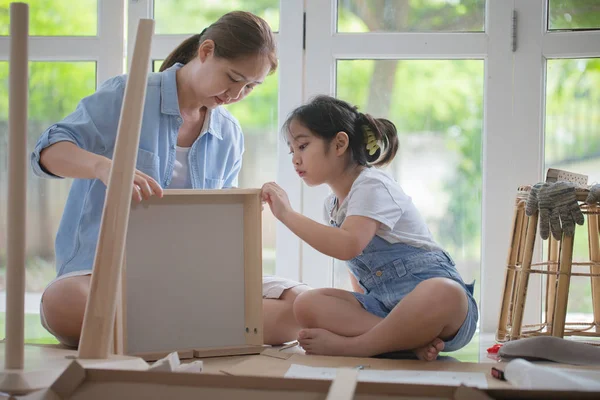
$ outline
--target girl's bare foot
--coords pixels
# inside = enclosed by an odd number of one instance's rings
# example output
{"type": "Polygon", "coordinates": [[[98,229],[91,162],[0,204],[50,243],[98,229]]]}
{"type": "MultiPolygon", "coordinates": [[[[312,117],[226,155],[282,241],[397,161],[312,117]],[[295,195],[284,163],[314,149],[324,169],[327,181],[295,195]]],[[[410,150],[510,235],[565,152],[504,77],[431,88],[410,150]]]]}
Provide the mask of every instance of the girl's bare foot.
{"type": "Polygon", "coordinates": [[[360,348],[357,348],[354,338],[341,336],[324,329],[317,328],[313,329],[304,329],[299,332],[298,339],[300,345],[305,351],[309,355],[347,356],[369,356],[366,354],[361,354],[360,348]]]}
{"type": "Polygon", "coordinates": [[[444,342],[439,338],[435,338],[432,342],[425,346],[415,349],[414,352],[419,359],[425,361],[433,361],[438,358],[439,353],[443,350],[444,346],[444,342]]]}
{"type": "MultiPolygon", "coordinates": [[[[303,329],[299,332],[298,339],[300,345],[308,355],[348,356],[361,357],[368,357],[373,356],[365,346],[360,345],[356,337],[349,337],[341,336],[324,329],[316,328],[312,329],[303,329]]],[[[427,361],[432,361],[436,359],[444,347],[444,343],[441,339],[437,338],[425,346],[413,350],[416,355],[420,360],[427,361]]]]}

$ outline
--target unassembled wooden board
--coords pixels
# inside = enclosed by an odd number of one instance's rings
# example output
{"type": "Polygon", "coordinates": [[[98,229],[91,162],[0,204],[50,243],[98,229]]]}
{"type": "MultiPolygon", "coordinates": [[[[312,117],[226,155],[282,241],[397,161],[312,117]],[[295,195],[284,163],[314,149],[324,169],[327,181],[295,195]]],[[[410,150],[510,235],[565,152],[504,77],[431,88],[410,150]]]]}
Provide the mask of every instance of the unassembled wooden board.
{"type": "Polygon", "coordinates": [[[125,248],[125,241],[133,187],[132,183],[136,164],[136,151],[139,145],[141,123],[144,106],[152,37],[154,30],[154,21],[150,19],[140,19],[134,43],[130,72],[127,79],[109,178],[98,236],[98,241],[90,284],[90,290],[85,310],[78,350],[81,358],[91,359],[96,358],[108,358],[111,351],[110,345],[113,340],[114,324],[117,313],[119,297],[119,282],[122,275],[122,266],[125,248]]]}
{"type": "Polygon", "coordinates": [[[125,354],[138,355],[148,360],[160,358],[173,351],[194,351],[199,354],[224,355],[258,353],[263,350],[262,313],[262,273],[261,202],[259,189],[229,189],[225,190],[165,190],[163,198],[154,197],[132,207],[128,227],[123,285],[123,329],[125,354]]]}
{"type": "MultiPolygon", "coordinates": [[[[0,368],[0,392],[15,394],[25,394],[47,388],[52,385],[68,366],[72,364],[73,360],[77,355],[77,351],[63,348],[57,345],[38,345],[26,344],[24,348],[24,368],[20,370],[0,368]]],[[[118,355],[110,355],[109,359],[91,360],[78,360],[82,365],[105,369],[148,370],[148,364],[140,358],[118,355]]],[[[5,357],[6,343],[0,341],[0,357],[5,357]]]]}
{"type": "MultiPolygon", "coordinates": [[[[48,389],[25,396],[22,400],[34,400],[83,399],[90,400],[110,398],[114,400],[138,398],[151,399],[192,399],[197,398],[238,400],[281,400],[328,399],[327,395],[332,382],[321,380],[256,377],[238,377],[217,375],[142,371],[115,371],[100,369],[83,368],[79,363],[73,362],[55,383],[48,389]]],[[[542,391],[527,391],[510,389],[480,390],[463,387],[358,382],[353,399],[360,400],[409,399],[454,399],[458,400],[503,399],[562,399],[574,394],[576,398],[588,399],[597,399],[597,393],[573,393],[542,391]]]]}

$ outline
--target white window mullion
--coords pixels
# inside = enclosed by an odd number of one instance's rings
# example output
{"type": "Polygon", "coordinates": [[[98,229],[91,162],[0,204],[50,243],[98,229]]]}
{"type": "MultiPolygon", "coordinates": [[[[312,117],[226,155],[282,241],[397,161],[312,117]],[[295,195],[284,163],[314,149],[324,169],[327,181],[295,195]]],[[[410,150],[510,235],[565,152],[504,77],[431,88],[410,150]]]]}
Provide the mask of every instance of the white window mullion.
{"type": "MultiPolygon", "coordinates": [[[[481,292],[481,311],[480,328],[482,332],[492,333],[496,331],[504,283],[511,231],[512,218],[517,186],[537,182],[540,174],[541,150],[540,142],[541,128],[531,121],[541,121],[541,117],[532,119],[532,115],[540,115],[540,97],[541,83],[528,82],[531,73],[539,75],[541,59],[539,50],[536,46],[542,33],[541,16],[531,18],[530,10],[517,9],[519,25],[516,52],[512,52],[512,24],[514,1],[489,0],[487,4],[486,20],[489,43],[485,69],[484,113],[482,209],[481,292]],[[512,65],[513,61],[522,63],[527,60],[527,71],[512,65]],[[538,64],[534,54],[537,50],[538,64]]],[[[528,293],[530,307],[539,297],[539,288],[532,284],[528,293]]],[[[527,318],[536,318],[528,314],[527,318]]]]}
{"type": "MultiPolygon", "coordinates": [[[[127,0],[127,51],[126,55],[127,63],[126,70],[128,70],[131,63],[131,59],[138,25],[141,18],[153,18],[153,0],[127,0]]],[[[155,42],[157,37],[155,34],[152,39],[152,51],[156,46],[155,42]]],[[[153,58],[151,57],[151,63],[153,58]]]]}
{"type": "MultiPolygon", "coordinates": [[[[502,259],[502,277],[494,278],[495,270],[493,264],[485,270],[492,274],[485,281],[486,302],[484,308],[487,312],[483,319],[482,331],[494,332],[497,327],[497,319],[500,301],[502,297],[501,287],[503,283],[509,245],[511,217],[513,210],[516,190],[519,185],[533,184],[543,180],[544,146],[544,129],[543,125],[545,82],[545,60],[542,55],[542,40],[545,29],[545,0],[515,0],[515,9],[517,17],[517,25],[516,50],[513,55],[512,110],[512,128],[504,136],[504,143],[510,144],[510,148],[504,148],[504,154],[511,156],[502,160],[498,159],[489,163],[497,167],[504,166],[508,172],[510,187],[502,185],[504,196],[495,187],[500,180],[490,175],[490,195],[499,196],[505,203],[502,221],[486,222],[487,230],[494,235],[503,235],[505,239],[496,245],[504,253],[496,255],[502,259]],[[497,232],[492,233],[492,229],[498,228],[497,232]],[[495,321],[489,319],[493,316],[495,321]]],[[[524,323],[539,323],[541,318],[541,280],[539,276],[531,276],[528,286],[524,317],[524,323]]],[[[534,257],[534,262],[539,261],[541,253],[539,242],[534,257]]],[[[494,242],[490,240],[486,244],[489,251],[494,242]]],[[[495,262],[490,258],[486,258],[484,262],[495,262]]],[[[498,155],[495,150],[490,156],[498,155]]],[[[496,207],[503,207],[499,201],[496,207]]]]}
{"type": "MultiPolygon", "coordinates": [[[[335,81],[336,61],[332,54],[333,44],[333,37],[336,24],[336,12],[337,0],[329,0],[326,5],[323,0],[306,0],[306,50],[305,56],[306,68],[305,91],[304,100],[307,101],[316,95],[321,94],[335,95],[335,81]]],[[[321,253],[302,242],[302,281],[313,287],[331,287],[333,283],[333,262],[332,258],[321,253]]],[[[302,203],[302,213],[315,221],[323,222],[323,202],[329,191],[325,184],[312,189],[303,184],[302,203]]]]}
{"type": "Polygon", "coordinates": [[[104,0],[98,2],[98,39],[99,43],[94,48],[99,52],[97,60],[97,85],[109,78],[124,73],[123,59],[124,55],[124,22],[125,0],[104,0]]]}
{"type": "Polygon", "coordinates": [[[600,57],[600,31],[559,32],[547,32],[543,38],[543,53],[546,58],[575,58],[600,57]]]}
{"type": "MultiPolygon", "coordinates": [[[[279,65],[278,71],[279,77],[279,89],[278,110],[279,120],[277,126],[280,127],[291,111],[302,103],[304,66],[303,61],[303,18],[304,4],[303,0],[280,0],[280,30],[277,36],[279,65]]],[[[281,223],[277,221],[276,232],[276,274],[280,276],[295,280],[301,280],[302,276],[301,263],[301,240],[281,223]]],[[[292,206],[296,210],[301,210],[302,202],[302,184],[292,165],[287,144],[281,137],[278,141],[277,166],[277,180],[281,186],[287,193],[292,206]]]]}
{"type": "MultiPolygon", "coordinates": [[[[32,61],[82,61],[97,60],[99,55],[98,47],[101,43],[98,37],[64,37],[60,36],[54,37],[47,37],[33,36],[29,38],[29,59],[32,61]]],[[[4,60],[8,60],[9,53],[10,37],[0,37],[0,59],[4,60]]]]}

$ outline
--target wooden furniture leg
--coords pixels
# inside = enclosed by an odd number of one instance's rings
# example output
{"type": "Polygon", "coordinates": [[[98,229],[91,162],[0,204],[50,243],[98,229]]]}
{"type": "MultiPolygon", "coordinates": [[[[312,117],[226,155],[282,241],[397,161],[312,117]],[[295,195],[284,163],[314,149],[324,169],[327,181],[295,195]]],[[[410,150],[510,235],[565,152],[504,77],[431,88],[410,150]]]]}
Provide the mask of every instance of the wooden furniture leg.
{"type": "Polygon", "coordinates": [[[550,236],[548,246],[548,271],[554,274],[547,274],[546,289],[546,306],[545,304],[546,312],[546,321],[550,333],[552,336],[552,322],[554,318],[556,295],[556,290],[557,278],[556,273],[558,269],[560,242],[555,239],[551,234],[550,236]]]}
{"type": "Polygon", "coordinates": [[[574,236],[569,236],[563,235],[561,242],[560,255],[559,271],[556,297],[554,314],[554,318],[552,322],[552,336],[563,338],[564,334],[568,301],[568,295],[570,283],[572,265],[573,247],[574,236]]]}
{"type": "Polygon", "coordinates": [[[10,3],[10,10],[9,110],[9,157],[8,200],[7,214],[8,218],[6,285],[6,340],[5,369],[24,369],[24,317],[25,271],[26,221],[27,164],[28,59],[29,8],[25,3],[10,3]]]}
{"type": "Polygon", "coordinates": [[[116,312],[117,296],[121,271],[130,206],[142,117],[144,106],[154,21],[149,19],[141,19],[138,27],[129,75],[127,80],[110,175],[100,229],[98,243],[90,286],[90,293],[87,301],[79,349],[79,357],[85,359],[107,359],[110,353],[116,312]]]}
{"type": "MultiPolygon", "coordinates": [[[[517,261],[517,265],[522,266],[523,264],[525,248],[525,242],[529,220],[524,214],[521,226],[521,232],[520,236],[521,240],[519,242],[517,261]]],[[[512,292],[512,296],[511,300],[509,304],[508,321],[511,325],[512,324],[514,313],[515,300],[517,292],[517,288],[520,281],[520,277],[522,273],[521,268],[515,270],[515,278],[513,282],[512,292]]]]}
{"type": "MultiPolygon", "coordinates": [[[[124,321],[123,294],[122,285],[124,284],[123,273],[117,289],[116,309],[114,326],[113,333],[113,353],[119,355],[124,355],[124,336],[125,338],[124,329],[124,321]]],[[[124,263],[122,268],[124,269],[124,263]]]]}
{"type": "Polygon", "coordinates": [[[505,282],[500,314],[496,337],[496,341],[506,341],[507,327],[509,319],[509,311],[514,294],[513,289],[515,282],[517,260],[521,239],[522,227],[524,220],[525,202],[521,200],[517,200],[514,212],[513,221],[513,226],[505,276],[505,282]]]}
{"type": "MultiPolygon", "coordinates": [[[[600,243],[599,222],[598,213],[600,208],[595,205],[590,207],[588,217],[588,229],[589,251],[590,261],[593,263],[600,263],[600,243]]],[[[591,277],[593,310],[595,329],[596,332],[600,332],[600,276],[591,277]]],[[[590,266],[590,272],[593,274],[600,274],[600,264],[590,266]]]]}
{"type": "Polygon", "coordinates": [[[523,261],[515,298],[514,313],[511,328],[511,332],[510,339],[514,340],[519,338],[521,334],[523,317],[529,278],[535,243],[535,239],[537,231],[538,214],[537,212],[528,218],[526,238],[524,252],[523,261]]]}

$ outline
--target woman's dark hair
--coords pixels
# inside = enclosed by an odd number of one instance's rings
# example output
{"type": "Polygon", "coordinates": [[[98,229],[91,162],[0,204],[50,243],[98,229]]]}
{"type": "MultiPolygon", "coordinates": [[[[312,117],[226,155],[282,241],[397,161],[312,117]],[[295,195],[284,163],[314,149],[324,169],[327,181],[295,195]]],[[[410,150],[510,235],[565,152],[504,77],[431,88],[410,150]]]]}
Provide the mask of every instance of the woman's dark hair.
{"type": "Polygon", "coordinates": [[[308,129],[315,135],[324,139],[329,142],[335,138],[338,132],[344,131],[349,136],[349,148],[354,161],[360,165],[380,167],[385,165],[392,161],[398,151],[399,143],[396,127],[391,121],[381,118],[376,119],[370,115],[359,112],[357,108],[344,101],[328,96],[322,95],[314,98],[310,102],[295,109],[289,116],[283,126],[284,132],[289,132],[291,121],[296,121],[308,129]]]}
{"type": "Polygon", "coordinates": [[[212,40],[215,45],[214,53],[216,57],[232,60],[247,56],[262,55],[267,57],[271,65],[270,73],[274,72],[278,65],[275,42],[272,31],[266,21],[252,13],[241,11],[234,11],[224,15],[200,33],[192,36],[184,41],[174,50],[168,56],[164,61],[160,69],[161,72],[177,63],[185,64],[196,57],[200,44],[206,40],[212,40]]]}

